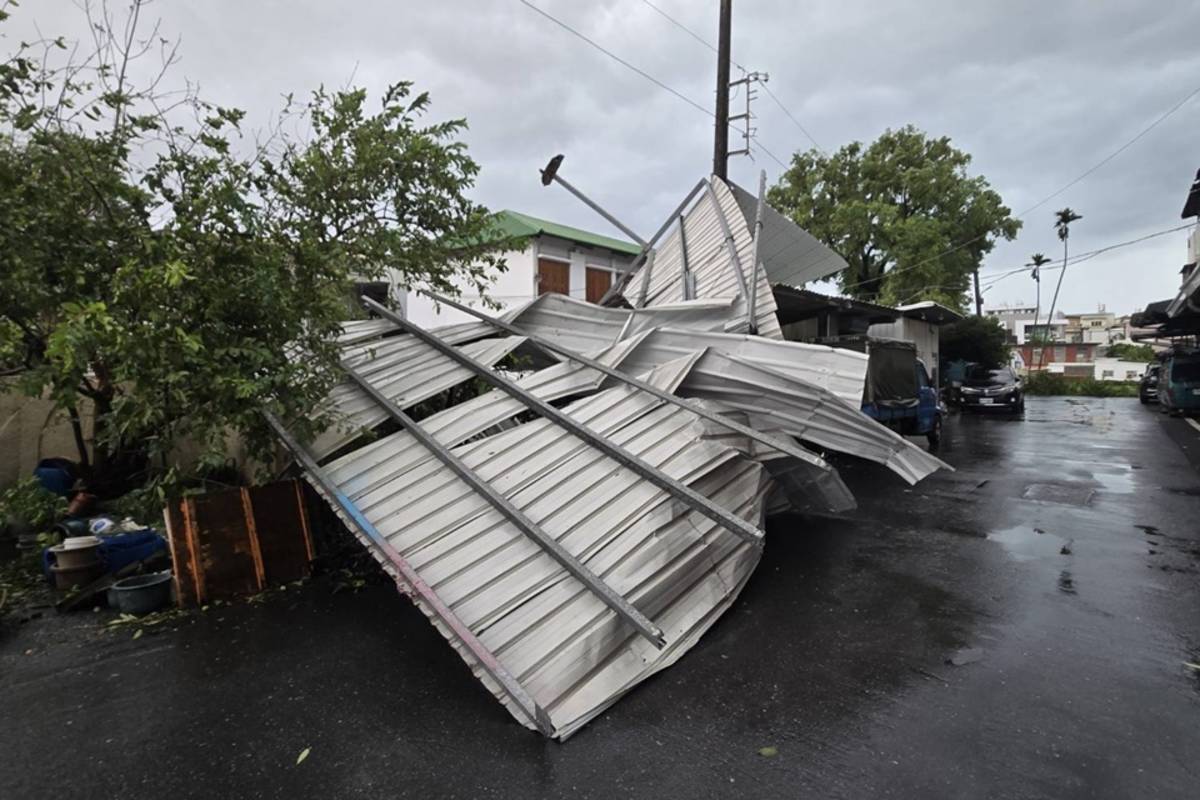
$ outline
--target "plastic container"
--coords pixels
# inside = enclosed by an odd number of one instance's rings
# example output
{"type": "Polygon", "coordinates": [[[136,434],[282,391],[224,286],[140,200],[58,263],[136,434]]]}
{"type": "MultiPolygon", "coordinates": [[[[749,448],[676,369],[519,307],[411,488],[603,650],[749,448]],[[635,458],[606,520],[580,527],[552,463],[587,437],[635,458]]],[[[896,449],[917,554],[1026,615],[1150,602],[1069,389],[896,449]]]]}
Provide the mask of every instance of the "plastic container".
{"type": "Polygon", "coordinates": [[[130,577],[116,582],[109,591],[110,602],[114,601],[117,608],[122,614],[144,615],[157,610],[167,604],[170,600],[172,575],[170,571],[130,577]]]}
{"type": "Polygon", "coordinates": [[[57,589],[62,590],[80,586],[84,586],[94,581],[104,573],[104,567],[97,559],[90,563],[74,566],[64,566],[57,564],[50,568],[57,589]]]}
{"type": "Polygon", "coordinates": [[[53,556],[55,564],[62,570],[78,569],[99,564],[99,547],[101,543],[97,537],[72,537],[67,539],[61,544],[50,547],[50,552],[53,556]]]}

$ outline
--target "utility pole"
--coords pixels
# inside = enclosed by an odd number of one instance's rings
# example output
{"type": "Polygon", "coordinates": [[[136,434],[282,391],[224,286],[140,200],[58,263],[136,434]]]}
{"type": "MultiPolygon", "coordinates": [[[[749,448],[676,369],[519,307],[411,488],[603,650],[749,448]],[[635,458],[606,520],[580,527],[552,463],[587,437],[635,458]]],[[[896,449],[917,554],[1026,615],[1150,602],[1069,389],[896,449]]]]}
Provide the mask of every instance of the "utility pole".
{"type": "Polygon", "coordinates": [[[973,273],[974,287],[974,292],[976,311],[976,316],[982,316],[982,296],[980,290],[978,266],[976,267],[973,273]]]}
{"type": "Polygon", "coordinates": [[[713,174],[723,180],[727,180],[729,106],[731,49],[730,39],[731,33],[732,0],[720,0],[720,9],[716,90],[713,168],[713,174]]]}

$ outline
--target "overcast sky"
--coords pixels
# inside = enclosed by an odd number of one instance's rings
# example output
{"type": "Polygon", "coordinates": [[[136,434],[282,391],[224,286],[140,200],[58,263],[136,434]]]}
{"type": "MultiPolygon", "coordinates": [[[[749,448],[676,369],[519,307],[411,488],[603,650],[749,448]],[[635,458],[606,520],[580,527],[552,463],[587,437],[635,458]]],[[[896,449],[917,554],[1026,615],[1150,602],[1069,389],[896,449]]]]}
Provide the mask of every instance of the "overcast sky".
{"type": "MultiPolygon", "coordinates": [[[[163,20],[163,33],[183,37],[176,82],[197,80],[208,100],[247,109],[249,125],[264,125],[283,94],[351,81],[374,91],[405,78],[433,93],[432,119],[466,117],[471,127],[466,139],[483,169],[474,196],[492,208],[510,208],[607,233],[605,223],[560,190],[539,185],[537,170],[554,153],[566,153],[562,174],[648,236],[711,164],[712,119],[632,72],[515,0],[360,0],[337,3],[302,0],[158,0],[148,13],[163,20]]],[[[958,0],[833,1],[735,0],[732,56],[741,65],[770,73],[770,87],[827,151],[854,140],[871,141],[885,129],[912,123],[933,135],[949,135],[1018,214],[1094,166],[1200,85],[1200,2],[962,2],[958,0]]],[[[1199,162],[1200,101],[1198,96],[1106,166],[1030,214],[1017,241],[999,245],[984,262],[985,275],[1022,265],[1031,253],[1062,254],[1052,228],[1052,211],[1068,204],[1085,217],[1073,227],[1072,250],[1091,250],[1182,224],[1178,213],[1199,162]]],[[[715,55],[640,0],[530,0],[704,107],[712,105],[715,55]]],[[[1186,254],[1183,231],[1069,267],[1059,305],[1071,311],[1093,310],[1101,302],[1120,314],[1173,295],[1186,254]]],[[[17,39],[34,37],[34,19],[44,35],[80,36],[83,15],[70,0],[25,0],[6,29],[6,52],[17,39]]],[[[765,94],[754,107],[761,144],[783,159],[811,143],[765,94]]],[[[710,41],[716,39],[716,2],[655,0],[655,4],[710,41]]],[[[1033,302],[1034,283],[1023,273],[1000,281],[984,295],[988,304],[1033,302]]],[[[782,168],[766,156],[732,159],[730,177],[752,189],[760,166],[773,182],[782,168]]]]}

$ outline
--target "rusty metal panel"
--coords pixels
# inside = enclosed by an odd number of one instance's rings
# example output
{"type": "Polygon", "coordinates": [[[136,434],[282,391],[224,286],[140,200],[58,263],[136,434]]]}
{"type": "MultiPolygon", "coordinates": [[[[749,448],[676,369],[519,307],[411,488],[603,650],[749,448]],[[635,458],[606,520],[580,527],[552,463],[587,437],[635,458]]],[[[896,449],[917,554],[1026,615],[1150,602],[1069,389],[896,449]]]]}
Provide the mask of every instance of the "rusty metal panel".
{"type": "Polygon", "coordinates": [[[231,489],[186,497],[166,509],[169,542],[175,567],[177,598],[180,605],[204,604],[212,600],[258,593],[270,585],[307,577],[312,556],[312,545],[303,498],[296,481],[282,481],[260,487],[231,489]]]}

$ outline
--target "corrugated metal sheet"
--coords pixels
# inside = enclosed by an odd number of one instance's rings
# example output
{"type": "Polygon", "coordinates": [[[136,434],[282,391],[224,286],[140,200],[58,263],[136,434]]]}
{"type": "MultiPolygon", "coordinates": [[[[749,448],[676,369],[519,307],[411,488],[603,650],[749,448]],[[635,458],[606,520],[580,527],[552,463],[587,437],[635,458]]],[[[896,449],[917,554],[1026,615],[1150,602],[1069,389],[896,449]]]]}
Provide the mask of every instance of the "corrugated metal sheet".
{"type": "MultiPolygon", "coordinates": [[[[759,244],[759,256],[770,282],[799,287],[810,281],[820,280],[844,269],[847,265],[843,258],[768,204],[764,204],[762,238],[759,244]]],[[[735,184],[729,185],[747,223],[753,224],[757,207],[757,198],[750,192],[735,184]]]]}
{"type": "MultiPolygon", "coordinates": [[[[403,335],[345,347],[343,351],[343,361],[362,375],[377,389],[402,408],[409,408],[471,378],[473,374],[414,337],[403,335]]],[[[342,419],[336,427],[319,437],[310,447],[317,457],[328,455],[357,438],[364,429],[369,429],[385,421],[388,415],[365,392],[347,380],[334,389],[329,400],[342,419]]],[[[486,339],[469,342],[461,347],[464,352],[489,365],[494,365],[525,341],[517,336],[498,339],[486,339]]],[[[442,337],[451,344],[466,338],[473,338],[473,334],[452,331],[442,337]]]]}
{"type": "MultiPolygon", "coordinates": [[[[730,602],[758,559],[758,550],[697,513],[682,511],[672,498],[548,422],[539,420],[454,448],[455,454],[663,629],[669,644],[659,652],[620,622],[616,615],[401,431],[379,440],[326,465],[341,489],[517,679],[549,715],[558,736],[568,735],[641,679],[673,661],[730,602]]],[[[768,485],[762,467],[733,448],[706,440],[696,416],[624,388],[609,389],[566,406],[571,416],[757,525],[768,485]]],[[[679,378],[669,365],[661,374],[671,383],[679,378]]]]}
{"type": "MultiPolygon", "coordinates": [[[[728,186],[718,178],[710,178],[717,205],[707,193],[701,193],[694,205],[683,215],[682,232],[679,225],[670,232],[656,252],[654,260],[640,268],[623,292],[637,308],[677,303],[690,299],[685,293],[683,272],[685,243],[687,267],[694,280],[696,298],[730,300],[732,307],[731,323],[745,317],[747,298],[741,296],[736,264],[729,254],[720,217],[723,213],[732,235],[745,281],[750,281],[753,269],[753,235],[728,186]],[[635,303],[648,270],[649,279],[644,303],[635,303]]],[[[757,289],[756,322],[759,336],[782,340],[782,333],[776,314],[776,307],[767,276],[760,270],[757,289]]]]}

